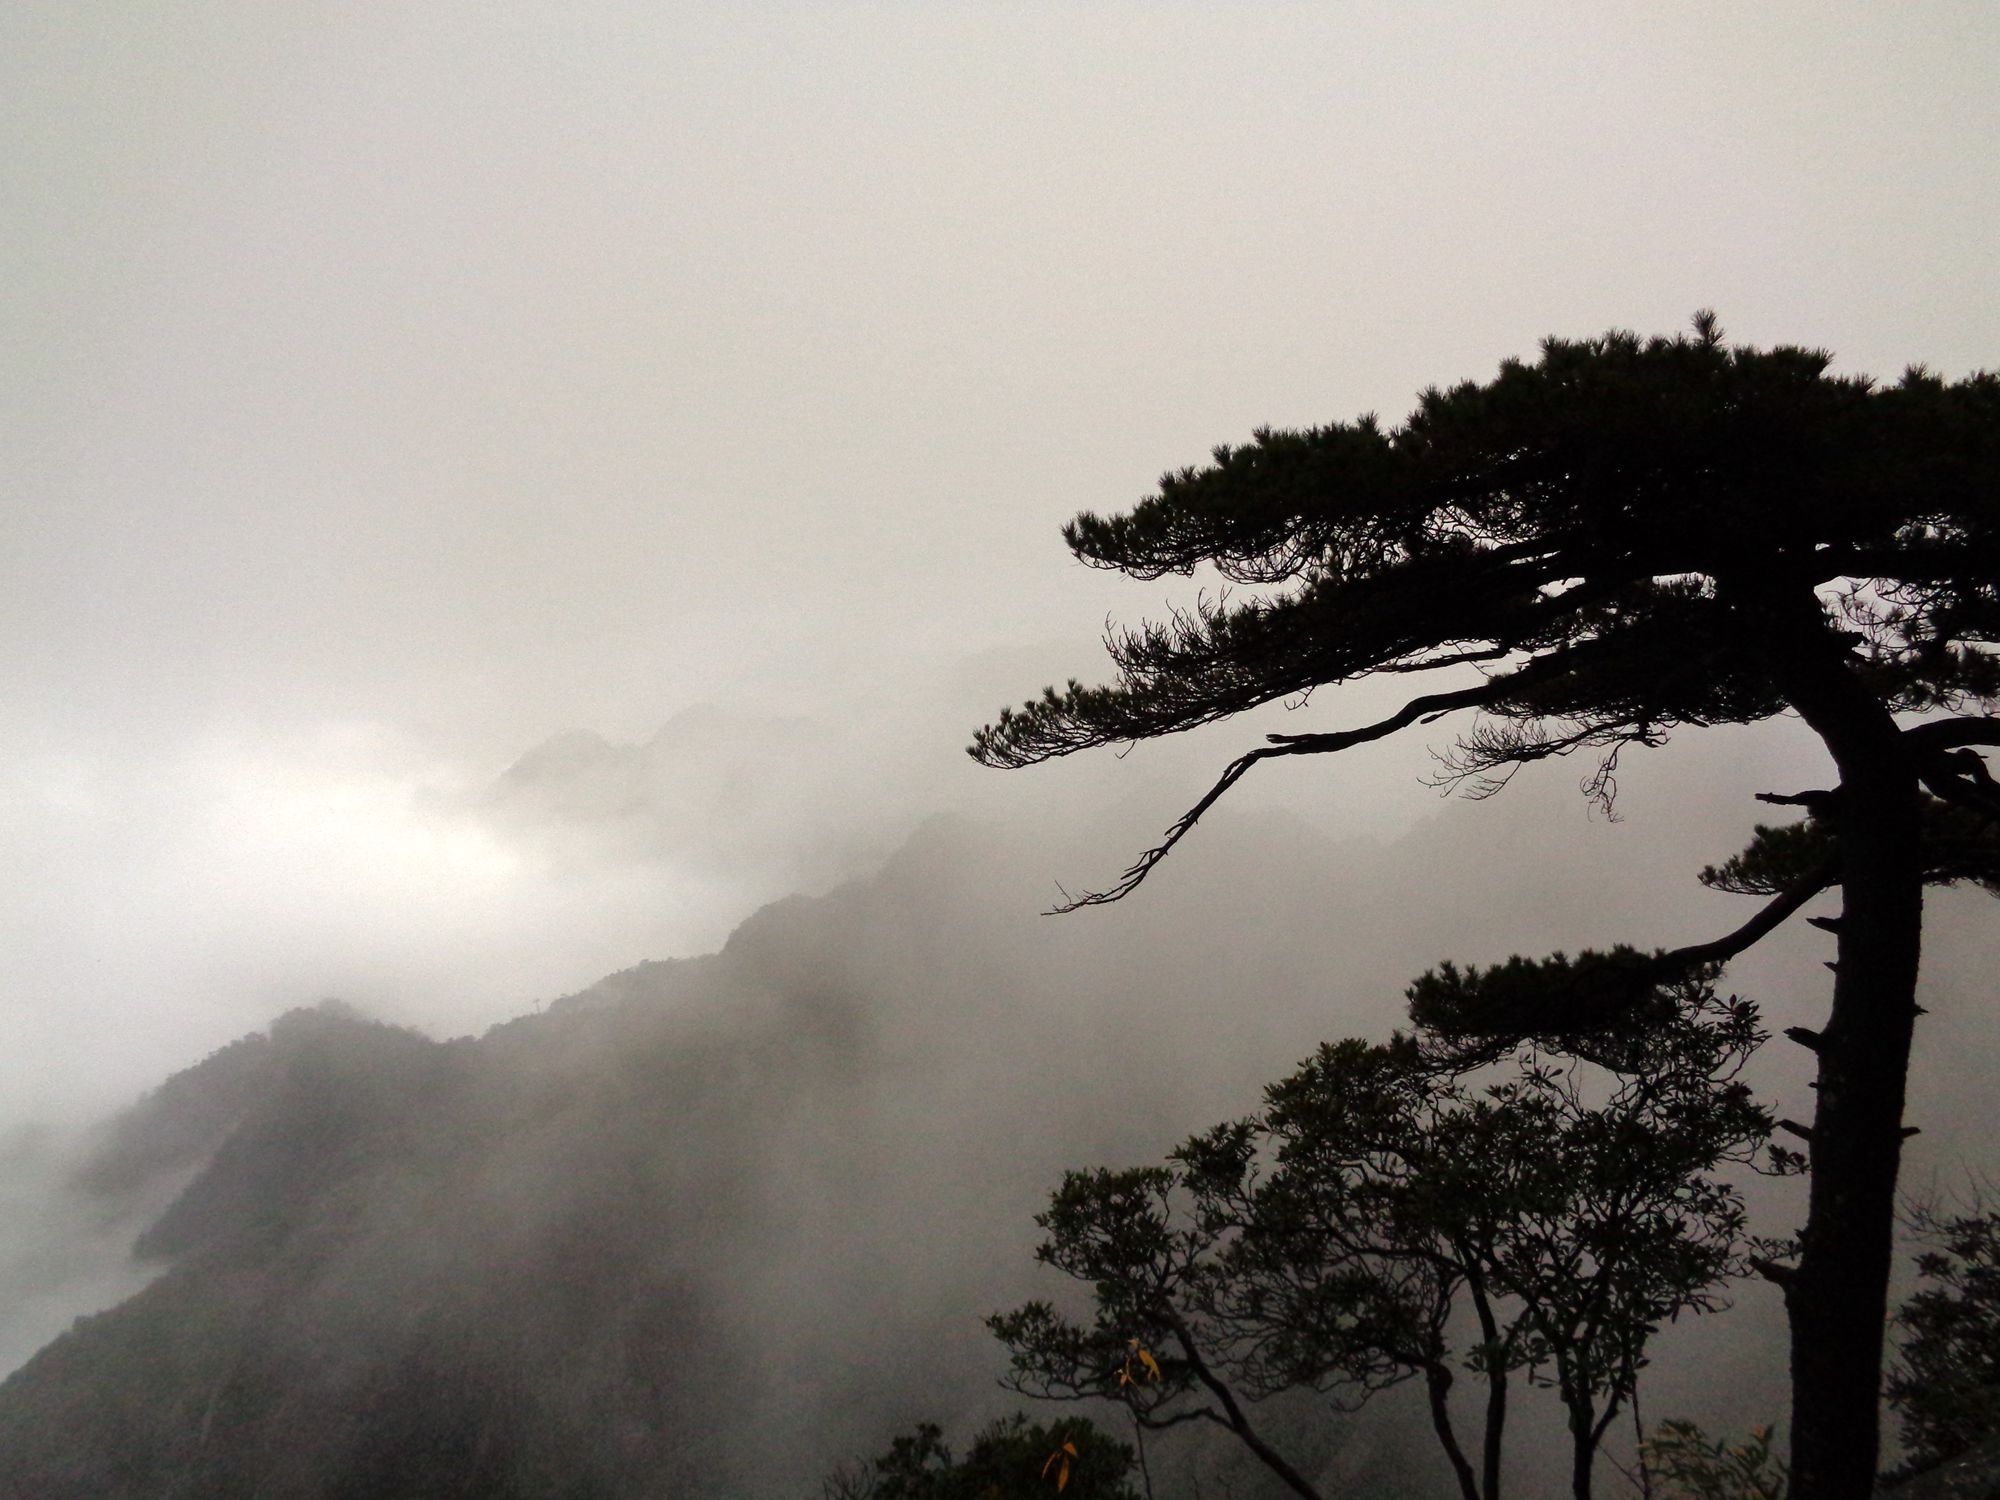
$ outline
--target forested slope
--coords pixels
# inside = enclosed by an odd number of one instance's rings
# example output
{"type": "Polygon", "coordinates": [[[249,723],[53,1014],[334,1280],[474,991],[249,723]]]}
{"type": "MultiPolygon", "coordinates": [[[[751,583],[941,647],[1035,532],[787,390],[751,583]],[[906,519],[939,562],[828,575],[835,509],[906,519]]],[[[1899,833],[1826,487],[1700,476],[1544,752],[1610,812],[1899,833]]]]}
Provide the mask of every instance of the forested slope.
{"type": "MultiPolygon", "coordinates": [[[[1253,1107],[1258,1088],[1327,1036],[1387,1034],[1409,975],[1446,952],[1481,959],[1570,937],[1583,911],[1596,931],[1643,941],[1688,914],[1657,910],[1658,869],[1622,873],[1613,842],[1526,901],[1503,873],[1540,814],[1534,796],[1518,799],[1483,854],[1448,849],[1430,828],[1389,849],[1332,844],[1291,825],[1218,832],[1184,881],[1088,921],[1036,918],[1061,857],[1028,840],[958,825],[931,825],[874,879],[760,911],[714,956],[641,965],[475,1038],[437,1042],[334,1005],[294,1012],[166,1082],[107,1133],[78,1186],[109,1204],[187,1178],[136,1247],[161,1274],[136,1298],[84,1320],[0,1385],[0,1496],[7,1500],[432,1496],[811,1496],[830,1465],[928,1419],[959,1433],[1015,1403],[994,1388],[1002,1361],[981,1316],[1054,1289],[1030,1262],[1034,1214],[1066,1166],[1150,1159],[1189,1131],[1253,1107]]],[[[1703,1330],[1700,1362],[1674,1395],[1674,1352],[1664,1350],[1659,1399],[1695,1418],[1778,1417],[1768,1309],[1703,1330]]],[[[1391,1398],[1357,1429],[1329,1428],[1316,1447],[1336,1488],[1428,1494],[1438,1459],[1391,1398]]],[[[1957,1137],[1942,1107],[1925,1140],[1950,1153],[1957,1137]]],[[[1951,948],[1940,942],[1941,1010],[1950,1010],[1951,948]]]]}

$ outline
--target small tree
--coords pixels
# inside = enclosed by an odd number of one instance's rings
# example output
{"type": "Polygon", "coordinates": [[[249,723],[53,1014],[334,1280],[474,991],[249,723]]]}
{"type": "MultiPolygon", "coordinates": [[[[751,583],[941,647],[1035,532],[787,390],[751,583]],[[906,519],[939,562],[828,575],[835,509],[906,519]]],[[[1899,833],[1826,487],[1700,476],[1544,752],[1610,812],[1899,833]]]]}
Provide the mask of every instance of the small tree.
{"type": "MultiPolygon", "coordinates": [[[[1864,1500],[1875,1470],[1880,1369],[1925,884],[1939,856],[1926,842],[1937,805],[1959,813],[1990,854],[2000,817],[2000,793],[1975,748],[2000,743],[2000,378],[1982,373],[1952,384],[1914,368],[1894,387],[1830,375],[1823,350],[1728,348],[1712,316],[1701,314],[1691,338],[1547,340],[1537,362],[1506,361],[1494,381],[1429,391],[1404,425],[1387,431],[1371,417],[1298,432],[1259,431],[1247,447],[1216,449],[1212,466],[1171,473],[1129,513],[1079,515],[1063,533],[1080,560],[1147,580],[1209,566],[1251,594],[1208,598],[1162,622],[1108,637],[1117,683],[1052,689],[978,732],[969,750],[983,764],[1012,768],[1089,748],[1174,733],[1367,676],[1444,674],[1383,719],[1354,727],[1278,735],[1242,754],[1118,883],[1075,904],[1116,900],[1132,891],[1240,779],[1271,758],[1334,753],[1460,712],[1477,715],[1446,760],[1446,776],[1484,794],[1527,763],[1583,751],[1599,757],[1585,787],[1608,806],[1622,748],[1661,743],[1674,728],[1747,723],[1795,712],[1822,739],[1839,778],[1836,787],[1773,799],[1809,805],[1834,833],[1821,860],[1773,892],[1760,914],[1726,937],[1593,972],[1597,984],[1566,997],[1583,1010],[1615,1009],[1652,984],[1735,956],[1830,888],[1842,892],[1829,1022],[1788,1031],[1818,1059],[1810,1202],[1795,1267],[1766,1261],[1791,1314],[1795,1483],[1800,1500],[1864,1500]]],[[[1460,1015],[1468,1029],[1516,1024],[1469,1006],[1460,1015]]]]}
{"type": "Polygon", "coordinates": [[[1709,1173],[1723,1163],[1749,1161],[1771,1126],[1735,1075],[1760,1038],[1751,1008],[1694,983],[1660,995],[1651,1014],[1591,1040],[1602,1070],[1524,1044],[1475,1056],[1408,1035],[1384,1045],[1327,1044],[1294,1075],[1270,1087],[1262,1113],[1190,1139],[1161,1168],[1071,1173],[1037,1221],[1048,1234],[1038,1258],[1092,1287],[1092,1319],[1081,1324],[1040,1301],[990,1321],[1012,1352],[1012,1387],[1040,1398],[1123,1400],[1142,1428],[1206,1420],[1229,1430],[1299,1496],[1317,1496],[1310,1480],[1259,1431],[1248,1405],[1284,1390],[1314,1390],[1349,1411],[1380,1390],[1415,1376],[1424,1380],[1433,1427],[1465,1500],[1497,1500],[1510,1373],[1555,1389],[1570,1418],[1573,1494],[1589,1496],[1593,1458],[1612,1420],[1634,1394],[1648,1338],[1666,1319],[1719,1306],[1718,1285],[1743,1270],[1747,1244],[1739,1195],[1709,1173]],[[1449,1396],[1462,1368],[1486,1386],[1476,1445],[1469,1456],[1449,1396]],[[1456,1344],[1455,1313],[1469,1306],[1475,1335],[1456,1344]]]}
{"type": "Polygon", "coordinates": [[[1896,1320],[1903,1334],[1885,1393],[1900,1415],[1906,1474],[1919,1473],[1960,1455],[2000,1431],[2000,1213],[1988,1211],[1946,1218],[1927,1212],[1917,1215],[1917,1229],[1934,1247],[1919,1256],[1918,1266],[1926,1284],[1905,1303],[1896,1320]]]}
{"type": "Polygon", "coordinates": [[[1789,1468],[1772,1450],[1773,1433],[1769,1427],[1754,1428],[1745,1442],[1712,1439],[1693,1423],[1668,1420],[1641,1444],[1641,1458],[1658,1500],[1788,1500],[1789,1468]]]}

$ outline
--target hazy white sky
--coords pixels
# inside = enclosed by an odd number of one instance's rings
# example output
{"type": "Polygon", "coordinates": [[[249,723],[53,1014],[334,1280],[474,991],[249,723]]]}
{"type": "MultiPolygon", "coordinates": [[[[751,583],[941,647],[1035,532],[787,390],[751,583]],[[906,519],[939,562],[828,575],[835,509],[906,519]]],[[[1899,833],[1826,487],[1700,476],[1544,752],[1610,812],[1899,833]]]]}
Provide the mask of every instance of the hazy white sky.
{"type": "MultiPolygon", "coordinates": [[[[1424,384],[1481,376],[1546,333],[1673,329],[1713,305],[1734,338],[1828,345],[1847,369],[1968,371],[2000,352],[2000,10],[1984,4],[1547,5],[1269,4],[267,4],[76,2],[0,8],[0,756],[0,1114],[144,1083],[290,1004],[336,990],[445,1028],[475,1025],[633,960],[709,944],[751,903],[839,862],[782,856],[782,828],[864,855],[884,817],[988,795],[957,747],[1002,698],[1095,666],[1098,626],[1168,597],[1071,564],[1055,530],[1078,507],[1115,507],[1254,426],[1403,411],[1424,384]],[[477,814],[487,783],[527,748],[573,728],[632,745],[704,703],[729,710],[710,738],[686,737],[688,805],[659,837],[580,849],[477,814]]],[[[1379,832],[1422,805],[1386,792],[1351,803],[1379,832]]]]}

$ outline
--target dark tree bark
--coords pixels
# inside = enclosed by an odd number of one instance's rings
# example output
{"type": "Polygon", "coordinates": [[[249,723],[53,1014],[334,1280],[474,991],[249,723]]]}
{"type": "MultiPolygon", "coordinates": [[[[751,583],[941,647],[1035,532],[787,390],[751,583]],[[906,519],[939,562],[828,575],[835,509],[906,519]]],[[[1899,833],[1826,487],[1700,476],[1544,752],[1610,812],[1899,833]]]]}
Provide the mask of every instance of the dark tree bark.
{"type": "Polygon", "coordinates": [[[1772,669],[1797,709],[1826,745],[1841,776],[1836,797],[1843,901],[1832,1007],[1828,1023],[1810,1044],[1818,1059],[1817,1105],[1809,1142],[1810,1196],[1798,1267],[1784,1285],[1791,1330],[1793,1494],[1800,1500],[1864,1500],[1873,1492],[1879,1454],[1879,1391],[1907,1071],[1913,1033],[1921,939],[1923,878],[1917,762],[1889,711],[1853,671],[1813,603],[1809,619],[1803,607],[1769,614],[1772,669]]]}
{"type": "Polygon", "coordinates": [[[1257,1458],[1281,1481],[1304,1500],[1321,1500],[1320,1494],[1310,1481],[1254,1430],[1234,1393],[1214,1372],[1202,1356],[1197,1342],[1186,1322],[1172,1306],[1163,1304],[1160,1309],[1162,1317],[1172,1329],[1188,1365],[1221,1406],[1224,1416],[1216,1419],[1234,1433],[1257,1458]]]}
{"type": "MultiPolygon", "coordinates": [[[[1488,1385],[1481,1472],[1484,1500],[1499,1500],[1501,1493],[1501,1472],[1504,1427],[1506,1419],[1508,1378],[1504,1360],[1496,1358],[1486,1372],[1488,1385]]],[[[1475,1274],[1468,1277],[1468,1287],[1485,1343],[1489,1349],[1497,1349],[1500,1341],[1500,1327],[1481,1277],[1475,1274]]]]}
{"type": "Polygon", "coordinates": [[[1472,1469],[1458,1441],[1449,1413],[1448,1396],[1453,1380],[1452,1371],[1442,1363],[1434,1363],[1425,1368],[1426,1387],[1433,1428],[1452,1466],[1463,1500],[1482,1500],[1472,1469]]]}

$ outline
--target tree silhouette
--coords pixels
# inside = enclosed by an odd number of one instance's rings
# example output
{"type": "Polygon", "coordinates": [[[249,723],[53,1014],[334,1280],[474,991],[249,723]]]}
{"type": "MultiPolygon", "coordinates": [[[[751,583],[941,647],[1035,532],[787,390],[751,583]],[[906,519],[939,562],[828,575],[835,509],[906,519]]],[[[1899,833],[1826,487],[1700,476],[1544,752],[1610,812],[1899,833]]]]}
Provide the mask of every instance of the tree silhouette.
{"type": "Polygon", "coordinates": [[[1841,890],[1836,977],[1826,1026],[1787,1032],[1817,1054],[1818,1102],[1810,1128],[1811,1198],[1796,1265],[1766,1264],[1791,1313],[1795,1474],[1801,1500],[1861,1500],[1872,1483],[1895,1191],[1926,879],[1991,877],[2000,794],[1975,747],[2000,745],[2000,379],[1984,373],[1951,384],[1916,368],[1892,386],[1830,375],[1824,351],[1730,347],[1708,313],[1687,337],[1548,340],[1535,363],[1507,362],[1493,381],[1428,392],[1403,426],[1387,431],[1372,418],[1298,432],[1260,431],[1248,447],[1216,449],[1211,466],[1167,474],[1157,493],[1121,515],[1080,514],[1064,535],[1082,561],[1147,579],[1209,566],[1250,594],[1222,594],[1107,640],[1119,681],[1051,690],[978,732],[973,757],[1000,768],[1196,727],[1272,701],[1376,675],[1440,674],[1386,719],[1352,728],[1275,736],[1245,754],[1111,887],[1071,906],[1127,896],[1240,778],[1269,758],[1336,752],[1459,712],[1476,715],[1446,757],[1446,777],[1484,795],[1526,763],[1587,750],[1598,758],[1587,788],[1608,804],[1621,749],[1661,743],[1671,731],[1797,714],[1821,737],[1839,775],[1834,787],[1768,798],[1808,809],[1810,829],[1766,834],[1737,861],[1740,887],[1768,896],[1759,914],[1729,936],[1657,955],[1617,954],[1433,976],[1432,1020],[1471,1035],[1587,1028],[1667,979],[1737,955],[1829,888],[1841,890]]]}
{"type": "Polygon", "coordinates": [[[1713,1170],[1754,1158],[1772,1125],[1735,1076],[1762,1038],[1752,1008],[1693,982],[1664,994],[1596,1048],[1602,1068],[1552,1059],[1530,1043],[1473,1059],[1415,1036],[1328,1045],[1268,1091],[1262,1113],[1191,1138],[1160,1168],[1070,1173],[1038,1222],[1047,1234],[1038,1258],[1092,1287],[1091,1321],[1082,1324],[1039,1301],[990,1322],[1013,1353],[1011,1386],[1035,1397],[1123,1400],[1143,1428],[1203,1420],[1228,1429],[1295,1494],[1317,1500],[1317,1488],[1260,1430],[1247,1406],[1283,1391],[1317,1391],[1343,1411],[1406,1379],[1422,1379],[1433,1427],[1465,1500],[1498,1498],[1510,1375],[1553,1389],[1566,1410],[1572,1442],[1572,1494],[1588,1500],[1594,1457],[1610,1424],[1634,1397],[1649,1337],[1667,1319],[1720,1306],[1719,1284],[1749,1269],[1741,1198],[1713,1170]],[[1461,1369],[1484,1383],[1477,1443],[1468,1454],[1450,1398],[1461,1369]]]}
{"type": "Polygon", "coordinates": [[[1918,1212],[1915,1226],[1929,1246],[1917,1261],[1924,1285],[1903,1305],[1896,1318],[1903,1336],[1885,1393],[1899,1412],[1905,1455],[1904,1473],[1916,1474],[1956,1457],[2000,1432],[2000,1212],[1981,1210],[1948,1218],[1928,1209],[1918,1212]]]}

